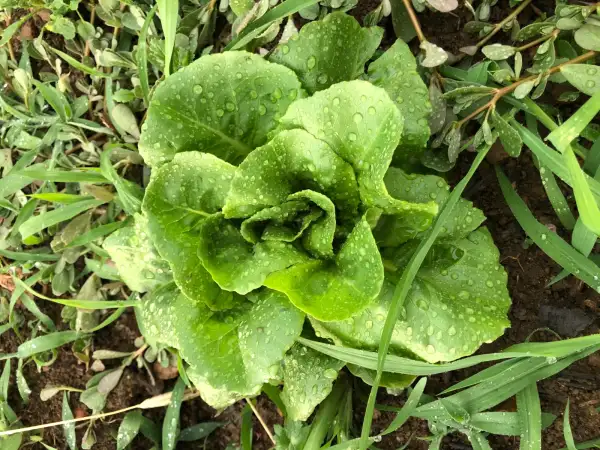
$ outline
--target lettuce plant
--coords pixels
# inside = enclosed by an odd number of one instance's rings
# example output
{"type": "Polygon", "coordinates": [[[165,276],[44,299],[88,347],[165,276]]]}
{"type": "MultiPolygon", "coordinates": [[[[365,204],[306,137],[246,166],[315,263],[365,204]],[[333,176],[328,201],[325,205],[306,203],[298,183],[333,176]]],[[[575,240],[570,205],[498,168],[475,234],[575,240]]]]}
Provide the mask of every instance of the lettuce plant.
{"type": "MultiPolygon", "coordinates": [[[[440,177],[410,173],[430,137],[427,119],[431,109],[426,88],[416,71],[416,63],[407,45],[400,40],[367,67],[382,38],[381,28],[361,28],[352,17],[337,12],[305,26],[295,38],[279,46],[267,59],[244,51],[205,56],[161,82],[154,94],[138,149],[153,171],[140,211],[132,225],[118,230],[104,243],[123,279],[134,291],[147,292],[136,311],[142,332],[150,343],[175,348],[187,364],[187,375],[207,402],[218,409],[245,397],[259,394],[264,383],[284,383],[282,396],[291,419],[305,420],[329,391],[343,364],[295,343],[300,334],[318,336],[337,345],[376,350],[394,287],[407,261],[448,196],[448,184],[440,177]]],[[[415,281],[392,339],[392,352],[431,362],[448,361],[467,355],[504,332],[509,304],[505,272],[498,263],[498,253],[487,230],[480,226],[485,217],[465,199],[460,201],[415,281]]],[[[394,389],[408,385],[411,376],[388,376],[383,384],[394,389]]],[[[352,366],[348,368],[369,383],[370,372],[352,366]]]]}

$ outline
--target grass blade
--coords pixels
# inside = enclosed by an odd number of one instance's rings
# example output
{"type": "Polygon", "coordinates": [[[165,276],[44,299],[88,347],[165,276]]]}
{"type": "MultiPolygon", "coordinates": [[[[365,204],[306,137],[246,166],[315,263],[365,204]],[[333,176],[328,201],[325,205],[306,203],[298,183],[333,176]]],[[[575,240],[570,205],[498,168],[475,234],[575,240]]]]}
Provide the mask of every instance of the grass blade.
{"type": "Polygon", "coordinates": [[[581,218],[584,224],[593,232],[597,235],[600,235],[600,209],[586,180],[586,176],[577,159],[571,147],[568,145],[563,154],[565,160],[565,164],[569,170],[571,178],[577,206],[581,218]]]}
{"type": "Polygon", "coordinates": [[[118,429],[117,440],[117,450],[123,450],[132,442],[139,432],[142,420],[142,414],[141,410],[136,410],[126,414],[118,429]]]}
{"type": "Polygon", "coordinates": [[[139,78],[145,105],[148,107],[150,99],[150,92],[148,72],[148,53],[147,40],[148,30],[156,11],[158,5],[156,5],[148,12],[139,35],[137,53],[137,61],[139,78]]]}
{"type": "Polygon", "coordinates": [[[24,16],[15,22],[6,27],[1,33],[2,37],[0,40],[0,47],[1,47],[7,44],[16,32],[20,29],[22,25],[32,17],[38,11],[32,11],[32,12],[24,16]]]}
{"type": "Polygon", "coordinates": [[[540,401],[537,389],[537,385],[535,383],[528,386],[516,395],[517,405],[517,412],[521,428],[520,450],[541,450],[541,438],[542,422],[540,401]]]}
{"type": "Polygon", "coordinates": [[[195,441],[206,437],[212,433],[212,432],[225,424],[222,422],[204,422],[189,427],[181,431],[178,441],[185,442],[195,441]]]}
{"type": "Polygon", "coordinates": [[[564,414],[563,423],[564,437],[566,444],[568,450],[577,450],[577,446],[575,444],[570,423],[569,413],[570,407],[570,400],[568,400],[567,403],[564,414]]]}
{"type": "MultiPolygon", "coordinates": [[[[63,425],[63,430],[65,435],[65,439],[70,449],[71,450],[77,450],[76,435],[75,424],[70,422],[63,425]]],[[[69,401],[68,396],[66,391],[63,392],[62,411],[62,415],[61,417],[63,421],[68,421],[74,418],[73,414],[69,405],[69,401]]]]}
{"type": "MultiPolygon", "coordinates": [[[[13,355],[9,355],[10,357],[27,358],[33,355],[54,349],[71,342],[73,342],[87,335],[83,333],[70,330],[68,331],[60,331],[37,337],[21,344],[17,349],[17,353],[13,355]]],[[[2,359],[6,358],[8,356],[2,356],[2,359]]]]}
{"type": "Polygon", "coordinates": [[[564,268],[596,290],[600,292],[600,268],[575,249],[555,233],[537,221],[523,200],[517,195],[508,179],[498,167],[496,173],[504,196],[513,214],[525,232],[547,255],[564,268]]]}
{"type": "Polygon", "coordinates": [[[441,211],[438,215],[426,238],[422,240],[406,267],[395,290],[389,312],[383,329],[380,343],[377,370],[367,405],[361,435],[361,450],[366,448],[371,427],[376,397],[395,324],[398,318],[401,308],[419,269],[435,240],[459,199],[467,184],[489,151],[489,146],[478,153],[478,154],[465,177],[458,183],[441,211]]]}
{"type": "Polygon", "coordinates": [[[241,49],[274,22],[297,12],[320,1],[318,0],[287,0],[268,11],[258,19],[247,26],[240,34],[237,38],[233,40],[225,47],[224,51],[237,50],[241,49]]]}
{"type": "MultiPolygon", "coordinates": [[[[543,186],[554,210],[562,225],[568,230],[572,230],[576,222],[569,205],[557,182],[553,173],[545,166],[540,164],[539,160],[534,153],[533,157],[534,163],[539,171],[543,186]]],[[[527,128],[533,133],[539,137],[537,126],[537,121],[533,115],[527,114],[526,116],[527,128]]]]}
{"type": "Polygon", "coordinates": [[[163,31],[165,43],[165,58],[164,73],[167,78],[170,74],[171,61],[175,43],[175,39],[177,27],[179,4],[179,0],[157,0],[158,11],[163,31]]]}
{"type": "Polygon", "coordinates": [[[90,67],[80,62],[76,59],[65,53],[55,48],[52,48],[52,51],[58,56],[64,60],[70,65],[76,69],[89,75],[104,78],[110,78],[110,74],[106,73],[90,67]]]}
{"type": "Polygon", "coordinates": [[[137,185],[120,177],[114,168],[110,159],[110,155],[115,147],[108,148],[100,155],[100,165],[103,176],[113,184],[117,191],[119,199],[125,211],[130,215],[137,213],[141,210],[141,206],[143,194],[143,190],[137,185]]]}
{"type": "Polygon", "coordinates": [[[420,400],[425,388],[427,380],[426,378],[421,378],[413,389],[404,405],[392,422],[381,434],[384,435],[394,432],[402,426],[411,415],[413,411],[417,406],[420,400]]]}
{"type": "Polygon", "coordinates": [[[92,199],[94,200],[87,200],[64,206],[32,217],[25,222],[20,226],[19,231],[24,239],[51,226],[68,220],[83,212],[101,205],[105,203],[105,201],[92,199]]]}
{"type": "Polygon", "coordinates": [[[600,108],[600,90],[587,101],[565,122],[556,128],[552,130],[546,139],[551,142],[559,151],[563,152],[570,145],[572,141],[579,137],[588,124],[595,118],[600,108]]]}
{"type": "Polygon", "coordinates": [[[137,306],[138,302],[130,299],[125,301],[119,300],[111,300],[107,301],[97,300],[77,299],[73,300],[57,299],[45,296],[37,292],[27,285],[21,280],[14,275],[13,278],[15,285],[20,287],[26,291],[41,299],[66,306],[70,306],[83,309],[90,310],[113,309],[133,306],[137,306]]]}
{"type": "Polygon", "coordinates": [[[252,416],[253,416],[252,410],[248,402],[244,407],[241,414],[242,422],[240,430],[240,441],[242,450],[252,450],[253,430],[252,416]]]}
{"type": "Polygon", "coordinates": [[[108,180],[100,173],[94,170],[78,171],[50,170],[43,168],[31,168],[27,169],[23,169],[15,174],[34,180],[50,181],[55,182],[72,182],[95,183],[108,183],[108,180]]]}
{"type": "MultiPolygon", "coordinates": [[[[434,364],[393,355],[388,355],[384,364],[384,371],[388,372],[419,376],[427,376],[467,368],[482,363],[517,358],[527,358],[532,357],[557,359],[566,357],[580,350],[600,346],[600,335],[591,335],[583,337],[563,340],[555,342],[527,343],[514,345],[501,352],[470,356],[459,360],[447,363],[434,364]]],[[[376,370],[378,362],[378,353],[370,351],[337,346],[314,341],[299,337],[297,342],[334,358],[369,369],[376,370]]]]}
{"type": "MultiPolygon", "coordinates": [[[[510,122],[520,133],[525,145],[533,152],[543,165],[549,169],[566,183],[572,187],[572,182],[570,173],[561,154],[549,147],[537,136],[516,121],[510,122]]],[[[596,199],[600,199],[600,182],[586,175],[583,175],[596,199]]]]}
{"type": "Polygon", "coordinates": [[[94,228],[86,233],[79,236],[69,243],[65,248],[69,248],[86,245],[117,230],[118,229],[122,228],[130,223],[130,220],[125,220],[102,225],[94,228]]]}
{"type": "Polygon", "coordinates": [[[177,441],[180,418],[180,410],[185,389],[185,384],[182,378],[179,378],[172,392],[163,423],[162,438],[162,448],[165,450],[175,450],[177,441]]]}
{"type": "Polygon", "coordinates": [[[61,258],[60,256],[55,254],[35,253],[23,251],[17,252],[8,250],[0,249],[0,255],[10,259],[14,261],[21,261],[25,262],[30,261],[55,261],[61,258]]]}

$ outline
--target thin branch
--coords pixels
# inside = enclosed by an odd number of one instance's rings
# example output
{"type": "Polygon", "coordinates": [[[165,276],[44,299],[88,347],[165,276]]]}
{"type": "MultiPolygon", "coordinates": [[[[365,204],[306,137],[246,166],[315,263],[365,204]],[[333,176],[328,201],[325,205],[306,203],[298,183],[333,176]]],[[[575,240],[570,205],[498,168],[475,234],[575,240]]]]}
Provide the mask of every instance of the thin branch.
{"type": "MultiPolygon", "coordinates": [[[[169,393],[158,395],[146,400],[141,403],[114,411],[94,415],[55,422],[22,428],[0,431],[0,437],[32,431],[79,422],[90,421],[104,418],[105,417],[112,416],[127,412],[136,409],[149,409],[167,406],[169,403],[172,392],[167,392],[169,393]]],[[[183,400],[186,401],[197,397],[201,394],[197,391],[192,391],[185,394],[183,400]]]]}
{"type": "Polygon", "coordinates": [[[521,52],[527,49],[531,48],[548,40],[557,37],[561,30],[557,29],[548,35],[547,35],[516,48],[516,52],[521,52]]]}
{"type": "Polygon", "coordinates": [[[494,29],[486,36],[480,41],[476,45],[477,48],[481,48],[484,45],[508,23],[514,19],[519,14],[533,1],[531,0],[525,0],[510,14],[503,20],[499,23],[495,25],[494,29]]]}
{"type": "MultiPolygon", "coordinates": [[[[483,112],[489,109],[495,108],[496,103],[504,96],[512,92],[520,85],[524,83],[536,80],[540,75],[533,75],[522,79],[521,79],[508,86],[494,90],[494,95],[490,101],[459,121],[457,125],[461,126],[470,120],[476,117],[483,112]]],[[[561,68],[568,65],[582,63],[596,56],[597,52],[593,51],[589,51],[573,59],[559,65],[553,67],[546,72],[546,75],[550,75],[561,70],[561,68]]]]}
{"type": "Polygon", "coordinates": [[[246,403],[247,402],[263,428],[274,445],[276,445],[276,442],[273,435],[263,419],[259,412],[253,404],[249,399],[246,399],[246,403]]]}
{"type": "Polygon", "coordinates": [[[423,33],[419,22],[415,12],[412,6],[411,0],[402,0],[407,11],[410,19],[415,29],[416,34],[418,38],[421,43],[427,41],[423,33]]]}
{"type": "MultiPolygon", "coordinates": [[[[96,6],[92,3],[91,10],[90,19],[90,23],[93,27],[94,25],[96,13],[96,6]]],[[[90,51],[90,41],[86,41],[85,47],[82,60],[89,55],[90,51]]]]}

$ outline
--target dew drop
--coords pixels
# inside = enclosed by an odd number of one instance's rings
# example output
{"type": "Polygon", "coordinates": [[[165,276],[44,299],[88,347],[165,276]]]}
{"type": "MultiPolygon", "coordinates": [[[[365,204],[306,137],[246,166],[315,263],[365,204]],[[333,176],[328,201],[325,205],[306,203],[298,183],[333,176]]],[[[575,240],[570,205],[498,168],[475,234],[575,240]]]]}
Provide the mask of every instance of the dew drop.
{"type": "Polygon", "coordinates": [[[354,133],[349,133],[348,135],[348,139],[351,141],[356,141],[357,137],[358,136],[354,133]]]}
{"type": "Polygon", "coordinates": [[[193,88],[193,92],[196,94],[201,94],[203,91],[203,89],[201,85],[195,85],[193,88]]]}
{"type": "Polygon", "coordinates": [[[316,64],[316,60],[314,56],[310,56],[307,61],[307,65],[308,69],[312,69],[314,68],[316,64]]]}
{"type": "Polygon", "coordinates": [[[338,373],[335,369],[329,368],[330,369],[326,369],[323,374],[326,378],[330,379],[334,379],[336,378],[338,373]]]}
{"type": "Polygon", "coordinates": [[[358,113],[355,113],[353,117],[354,122],[358,124],[358,123],[362,122],[363,118],[362,114],[358,113]]]}

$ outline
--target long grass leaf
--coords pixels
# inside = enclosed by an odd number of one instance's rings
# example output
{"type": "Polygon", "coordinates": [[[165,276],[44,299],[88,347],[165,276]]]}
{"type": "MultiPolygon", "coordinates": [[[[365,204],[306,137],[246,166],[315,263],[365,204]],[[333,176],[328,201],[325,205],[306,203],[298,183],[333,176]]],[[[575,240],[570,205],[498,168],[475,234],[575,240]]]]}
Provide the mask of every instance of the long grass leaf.
{"type": "Polygon", "coordinates": [[[140,303],[130,299],[125,301],[121,300],[108,300],[110,301],[95,300],[79,299],[71,300],[51,298],[43,295],[34,290],[17,277],[12,276],[16,286],[19,286],[26,291],[29,292],[38,298],[48,301],[66,306],[90,310],[113,309],[127,307],[134,307],[140,303]]]}
{"type": "MultiPolygon", "coordinates": [[[[510,122],[520,133],[525,145],[537,156],[541,164],[545,165],[549,169],[566,183],[572,187],[572,182],[570,173],[561,154],[548,146],[537,136],[516,121],[510,122]]],[[[600,200],[600,182],[591,177],[583,175],[596,199],[600,200]]]]}
{"type": "Polygon", "coordinates": [[[241,414],[242,422],[240,430],[240,441],[242,450],[252,450],[253,432],[253,426],[252,419],[253,415],[252,410],[249,404],[246,404],[243,409],[241,414]]]}
{"type": "Polygon", "coordinates": [[[542,420],[540,402],[536,383],[528,386],[516,395],[517,405],[517,410],[521,427],[520,450],[542,450],[541,442],[542,420]]]}
{"type": "Polygon", "coordinates": [[[170,76],[170,68],[172,56],[175,44],[175,39],[177,27],[179,4],[179,0],[157,0],[158,11],[163,31],[165,44],[164,55],[165,53],[164,70],[165,77],[170,76]]]}
{"type": "Polygon", "coordinates": [[[567,404],[565,410],[563,420],[563,429],[565,442],[568,450],[577,450],[577,446],[575,444],[570,423],[570,416],[569,412],[570,408],[570,402],[571,401],[567,400],[567,404]]]}
{"type": "Polygon", "coordinates": [[[6,45],[16,32],[20,29],[22,25],[32,17],[37,11],[32,11],[32,12],[22,17],[18,20],[8,26],[3,30],[1,34],[2,38],[0,40],[0,47],[6,45]]]}
{"type": "Polygon", "coordinates": [[[409,396],[405,404],[390,424],[381,434],[384,435],[391,433],[402,427],[411,415],[413,411],[417,406],[423,394],[427,380],[426,378],[421,378],[415,386],[409,396]]]}
{"type": "MultiPolygon", "coordinates": [[[[428,376],[471,367],[481,363],[517,358],[526,358],[530,357],[543,358],[562,358],[582,349],[591,348],[600,345],[600,335],[592,335],[569,339],[556,342],[528,343],[514,345],[501,352],[470,356],[453,362],[434,364],[389,354],[384,362],[384,371],[388,372],[419,376],[428,376]]],[[[378,359],[378,353],[370,351],[344,347],[323,343],[299,337],[297,341],[306,346],[334,358],[372,370],[377,369],[378,359]]]]}
{"type": "MultiPolygon", "coordinates": [[[[70,422],[63,425],[63,430],[65,435],[65,439],[70,450],[77,450],[76,433],[75,424],[70,422]]],[[[63,421],[69,421],[74,418],[73,414],[69,405],[68,393],[65,391],[63,392],[62,409],[62,415],[61,417],[63,421]]]]}
{"type": "Polygon", "coordinates": [[[513,214],[526,233],[547,255],[564,268],[596,290],[600,292],[600,268],[570,245],[559,236],[537,221],[525,203],[517,194],[506,176],[500,169],[496,168],[497,176],[504,196],[513,214]]]}
{"type": "Polygon", "coordinates": [[[35,180],[58,182],[72,182],[95,183],[108,183],[108,180],[99,172],[93,169],[82,171],[72,171],[56,170],[41,168],[28,168],[17,172],[16,174],[20,176],[35,180]]]}
{"type": "Polygon", "coordinates": [[[8,250],[0,249],[0,255],[15,261],[25,261],[23,262],[32,261],[55,261],[61,258],[60,256],[55,254],[35,253],[23,251],[17,252],[8,250]]]}
{"type": "Polygon", "coordinates": [[[320,0],[285,0],[285,1],[268,11],[262,16],[255,21],[249,24],[240,34],[237,38],[233,40],[225,47],[224,51],[236,50],[240,50],[253,39],[268,27],[274,22],[297,12],[318,2],[320,0]]]}
{"type": "Polygon", "coordinates": [[[32,217],[20,226],[19,231],[24,238],[32,235],[49,227],[70,219],[83,212],[101,205],[106,202],[99,200],[92,199],[94,200],[87,200],[64,206],[32,217]]]}
{"type": "Polygon", "coordinates": [[[65,53],[55,48],[52,48],[52,51],[57,55],[64,60],[70,65],[76,69],[85,73],[89,75],[104,78],[111,78],[110,74],[102,72],[94,68],[92,68],[80,62],[76,59],[65,53]]]}
{"type": "Polygon", "coordinates": [[[581,219],[588,228],[597,235],[600,235],[600,209],[586,179],[586,175],[580,166],[571,146],[567,146],[563,154],[566,165],[570,173],[573,189],[577,206],[581,219]]]}
{"type": "Polygon", "coordinates": [[[137,59],[138,73],[143,96],[146,107],[149,107],[150,93],[148,70],[148,47],[147,42],[148,30],[156,11],[158,4],[157,4],[148,12],[143,25],[140,31],[136,55],[137,59]]]}
{"type": "Polygon", "coordinates": [[[86,245],[117,230],[118,229],[122,228],[130,223],[130,220],[125,220],[123,221],[115,222],[99,226],[79,236],[69,243],[66,247],[67,248],[86,245]]]}
{"type": "MultiPolygon", "coordinates": [[[[543,186],[554,210],[562,225],[568,230],[572,230],[576,222],[569,205],[564,195],[557,182],[555,175],[547,167],[540,163],[538,158],[533,154],[534,163],[539,171],[543,186]]],[[[530,114],[526,114],[526,120],[527,128],[539,137],[536,118],[530,114]]]]}
{"type": "Polygon", "coordinates": [[[558,150],[562,152],[576,139],[580,136],[586,127],[596,116],[600,110],[600,91],[598,91],[587,101],[566,121],[556,128],[552,130],[546,139],[551,142],[558,150]]]}
{"type": "Polygon", "coordinates": [[[172,392],[163,423],[162,438],[162,448],[165,450],[175,450],[177,441],[180,419],[180,412],[185,390],[185,384],[182,378],[179,378],[172,392]]]}
{"type": "Polygon", "coordinates": [[[368,444],[367,440],[370,432],[373,416],[376,397],[391,339],[396,322],[405,299],[412,285],[414,279],[420,267],[443,227],[443,225],[452,212],[466,186],[490,149],[488,147],[478,153],[467,174],[456,186],[435,221],[426,238],[422,240],[406,267],[396,287],[386,321],[383,329],[379,347],[379,352],[377,371],[366,408],[361,435],[362,443],[360,448],[364,450],[368,444]]]}

